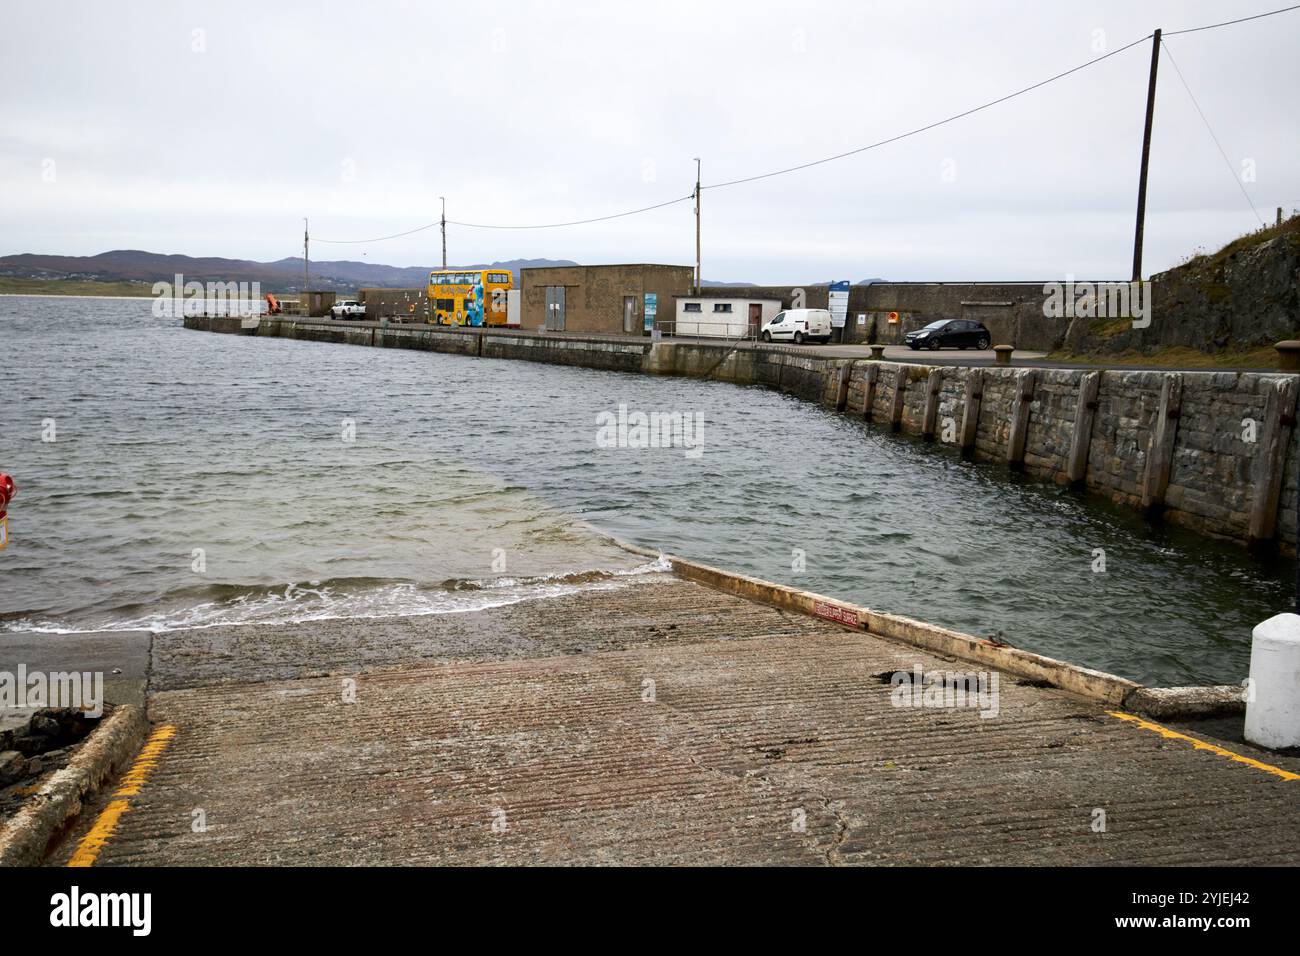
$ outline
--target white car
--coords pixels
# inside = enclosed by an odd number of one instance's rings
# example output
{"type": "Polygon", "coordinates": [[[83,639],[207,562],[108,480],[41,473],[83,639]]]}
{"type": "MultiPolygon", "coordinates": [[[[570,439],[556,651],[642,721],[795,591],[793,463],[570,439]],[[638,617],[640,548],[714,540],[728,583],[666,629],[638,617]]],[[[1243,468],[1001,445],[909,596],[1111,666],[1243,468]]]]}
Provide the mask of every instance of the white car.
{"type": "Polygon", "coordinates": [[[766,342],[785,340],[800,344],[807,340],[818,340],[824,343],[830,341],[832,325],[830,311],[822,309],[789,309],[781,312],[761,326],[761,339],[766,342]]]}
{"type": "Polygon", "coordinates": [[[365,319],[365,306],[356,300],[343,299],[331,306],[330,312],[333,319],[365,319]]]}

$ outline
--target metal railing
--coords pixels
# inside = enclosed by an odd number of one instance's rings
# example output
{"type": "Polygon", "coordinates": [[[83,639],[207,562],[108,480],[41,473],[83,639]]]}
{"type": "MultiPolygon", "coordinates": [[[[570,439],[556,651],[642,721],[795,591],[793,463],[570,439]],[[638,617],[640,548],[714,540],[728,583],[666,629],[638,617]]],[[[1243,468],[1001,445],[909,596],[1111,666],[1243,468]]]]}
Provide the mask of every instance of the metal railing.
{"type": "Polygon", "coordinates": [[[738,343],[744,341],[757,341],[759,330],[758,324],[736,318],[716,320],[700,318],[702,319],[656,319],[653,328],[663,335],[681,338],[694,338],[718,340],[723,344],[738,343]],[[743,326],[743,331],[738,334],[733,330],[743,326]]]}

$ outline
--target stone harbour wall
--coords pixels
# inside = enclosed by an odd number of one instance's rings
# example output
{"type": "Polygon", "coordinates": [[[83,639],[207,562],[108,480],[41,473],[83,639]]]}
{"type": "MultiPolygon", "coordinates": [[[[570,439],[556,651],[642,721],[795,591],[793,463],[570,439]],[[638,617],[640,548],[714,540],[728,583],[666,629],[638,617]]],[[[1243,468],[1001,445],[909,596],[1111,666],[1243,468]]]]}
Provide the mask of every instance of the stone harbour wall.
{"type": "Polygon", "coordinates": [[[1297,453],[1295,428],[1297,377],[1292,375],[1257,373],[1148,372],[1109,370],[928,367],[862,360],[854,362],[845,411],[906,434],[930,437],[971,459],[996,462],[1046,480],[1075,485],[1211,535],[1255,543],[1277,539],[1295,544],[1297,453]],[[934,422],[926,427],[926,401],[934,402],[934,422]],[[862,412],[866,394],[873,394],[868,413],[862,412]]]}

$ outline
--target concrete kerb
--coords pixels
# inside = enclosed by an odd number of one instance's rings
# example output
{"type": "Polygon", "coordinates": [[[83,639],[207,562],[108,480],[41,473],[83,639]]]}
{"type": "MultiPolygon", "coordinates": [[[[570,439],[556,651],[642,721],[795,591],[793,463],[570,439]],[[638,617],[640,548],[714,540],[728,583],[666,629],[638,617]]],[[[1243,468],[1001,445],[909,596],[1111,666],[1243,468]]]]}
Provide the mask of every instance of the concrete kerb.
{"type": "MultiPolygon", "coordinates": [[[[776,607],[825,619],[847,628],[958,659],[982,664],[992,669],[1026,679],[1040,681],[1109,707],[1130,710],[1158,719],[1194,719],[1241,712],[1245,709],[1241,688],[1232,686],[1164,688],[1150,688],[1120,677],[901,616],[877,612],[816,593],[781,585],[666,555],[676,575],[725,592],[776,607]]],[[[637,553],[654,555],[640,548],[637,553]]]]}
{"type": "Polygon", "coordinates": [[[1244,714],[1245,708],[1244,687],[1236,685],[1215,685],[1166,688],[1141,687],[1130,695],[1125,704],[1125,708],[1159,720],[1185,720],[1244,714]]]}
{"type": "Polygon", "coordinates": [[[670,557],[674,571],[684,578],[763,603],[826,619],[846,627],[960,659],[985,664],[1000,671],[1035,680],[1040,680],[1112,706],[1121,706],[1127,696],[1142,685],[1115,676],[1065,663],[952,630],[899,616],[877,612],[821,595],[670,557]]]}
{"type": "Polygon", "coordinates": [[[123,770],[139,751],[148,730],[148,722],[142,709],[131,705],[119,705],[85,740],[68,766],[54,773],[16,814],[0,827],[0,867],[40,865],[53,838],[80,813],[84,802],[101,788],[104,782],[123,770]]]}

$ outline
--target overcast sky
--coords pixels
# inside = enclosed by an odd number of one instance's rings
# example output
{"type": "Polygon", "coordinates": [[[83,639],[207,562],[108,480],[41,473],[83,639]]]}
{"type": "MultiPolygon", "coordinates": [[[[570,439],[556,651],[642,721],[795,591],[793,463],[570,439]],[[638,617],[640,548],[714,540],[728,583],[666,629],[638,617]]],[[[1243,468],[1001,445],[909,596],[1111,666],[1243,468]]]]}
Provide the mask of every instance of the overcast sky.
{"type": "MultiPolygon", "coordinates": [[[[1168,32],[1287,6],[1283,0],[1055,3],[1025,2],[554,2],[61,2],[6,3],[0,53],[0,251],[88,255],[119,248],[266,260],[301,254],[302,217],[309,215],[314,238],[359,239],[398,233],[437,219],[442,195],[451,221],[523,225],[591,218],[688,196],[703,160],[703,273],[707,279],[787,283],[843,278],[984,279],[1128,276],[1150,44],[1145,43],[1031,93],[913,138],[810,169],[728,188],[706,188],[855,148],[938,120],[1051,76],[1162,27],[1168,32]]],[[[1300,10],[1250,23],[1168,38],[1167,44],[1228,156],[1225,163],[1168,59],[1162,55],[1148,199],[1146,272],[1157,271],[1258,226],[1237,179],[1266,221],[1300,206],[1300,10]]],[[[689,201],[634,217],[543,231],[448,228],[450,263],[545,257],[598,262],[694,263],[695,221],[689,201]]],[[[312,259],[352,259],[401,265],[437,265],[441,255],[437,227],[404,238],[345,246],[313,242],[312,259]]]]}

